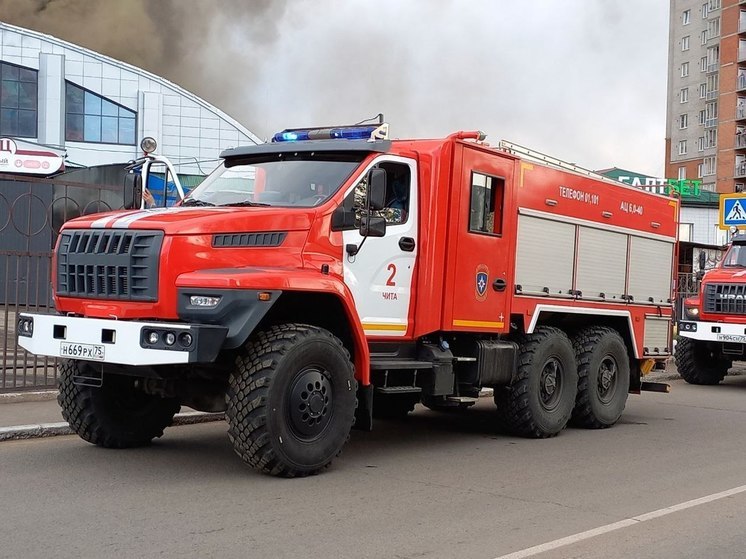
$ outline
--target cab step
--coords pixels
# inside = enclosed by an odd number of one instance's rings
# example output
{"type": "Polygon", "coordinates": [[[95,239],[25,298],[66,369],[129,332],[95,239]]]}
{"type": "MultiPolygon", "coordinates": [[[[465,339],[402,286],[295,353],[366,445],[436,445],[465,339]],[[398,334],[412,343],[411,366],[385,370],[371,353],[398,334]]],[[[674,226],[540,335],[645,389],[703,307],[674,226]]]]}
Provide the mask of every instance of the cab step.
{"type": "Polygon", "coordinates": [[[477,397],[457,396],[450,396],[446,397],[446,402],[452,402],[462,404],[474,404],[479,401],[477,397]]]}
{"type": "Polygon", "coordinates": [[[415,386],[384,386],[380,387],[376,387],[375,390],[377,393],[390,395],[395,394],[418,394],[422,392],[421,387],[415,386]]]}
{"type": "Polygon", "coordinates": [[[371,370],[418,370],[433,369],[433,362],[421,361],[410,359],[376,359],[371,361],[370,366],[371,370]]]}

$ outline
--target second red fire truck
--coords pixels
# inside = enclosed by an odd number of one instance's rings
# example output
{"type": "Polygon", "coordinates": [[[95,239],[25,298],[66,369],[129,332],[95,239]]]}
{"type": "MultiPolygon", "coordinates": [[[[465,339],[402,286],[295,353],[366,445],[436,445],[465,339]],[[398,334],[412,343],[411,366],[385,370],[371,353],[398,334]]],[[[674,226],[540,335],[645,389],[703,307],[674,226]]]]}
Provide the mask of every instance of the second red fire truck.
{"type": "Polygon", "coordinates": [[[86,216],[64,224],[55,249],[53,281],[57,315],[21,314],[18,323],[19,343],[32,353],[60,358],[60,405],[71,427],[86,441],[105,447],[143,446],[162,433],[182,404],[204,411],[225,411],[234,450],[248,464],[271,475],[302,476],[324,469],[341,450],[352,428],[370,429],[373,417],[403,417],[419,403],[438,411],[472,406],[483,387],[493,387],[497,420],[519,435],[540,438],[556,435],[570,422],[589,429],[612,426],[622,414],[629,393],[648,388],[642,376],[670,355],[672,302],[671,293],[678,202],[596,176],[509,143],[491,148],[481,132],[458,132],[439,140],[386,140],[384,126],[286,130],[266,144],[230,149],[222,154],[222,165],[177,207],[86,216]]]}

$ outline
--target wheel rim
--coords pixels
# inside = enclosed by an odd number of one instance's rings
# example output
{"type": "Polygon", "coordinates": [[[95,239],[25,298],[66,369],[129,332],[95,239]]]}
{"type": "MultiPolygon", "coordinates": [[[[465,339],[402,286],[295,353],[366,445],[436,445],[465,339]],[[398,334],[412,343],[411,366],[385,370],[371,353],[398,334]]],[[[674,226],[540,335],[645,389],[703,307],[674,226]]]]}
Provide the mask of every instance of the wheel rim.
{"type": "Polygon", "coordinates": [[[556,409],[560,402],[563,385],[563,368],[561,362],[555,357],[551,357],[546,361],[542,370],[540,381],[540,398],[542,407],[549,411],[556,409]]]}
{"type": "Polygon", "coordinates": [[[306,440],[311,440],[319,436],[329,424],[332,415],[333,393],[332,386],[325,370],[317,367],[309,367],[302,370],[296,377],[292,385],[289,396],[290,424],[292,429],[299,438],[306,440]]]}
{"type": "Polygon", "coordinates": [[[599,398],[603,404],[607,404],[611,402],[616,391],[618,380],[618,365],[615,359],[610,355],[605,355],[601,361],[598,372],[597,386],[599,398]]]}

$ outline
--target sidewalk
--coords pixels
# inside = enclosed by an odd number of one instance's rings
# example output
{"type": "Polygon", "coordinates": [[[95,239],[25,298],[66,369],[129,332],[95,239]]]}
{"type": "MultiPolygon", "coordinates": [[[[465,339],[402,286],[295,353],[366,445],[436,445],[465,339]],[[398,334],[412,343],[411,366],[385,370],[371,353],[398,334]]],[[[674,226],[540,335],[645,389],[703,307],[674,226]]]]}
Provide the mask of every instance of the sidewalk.
{"type": "MultiPolygon", "coordinates": [[[[24,439],[72,434],[71,430],[62,417],[59,405],[56,400],[56,390],[31,393],[0,394],[0,441],[24,439]]],[[[173,425],[183,425],[213,421],[218,421],[224,419],[224,413],[209,413],[199,412],[182,405],[181,411],[174,417],[173,425]]]]}

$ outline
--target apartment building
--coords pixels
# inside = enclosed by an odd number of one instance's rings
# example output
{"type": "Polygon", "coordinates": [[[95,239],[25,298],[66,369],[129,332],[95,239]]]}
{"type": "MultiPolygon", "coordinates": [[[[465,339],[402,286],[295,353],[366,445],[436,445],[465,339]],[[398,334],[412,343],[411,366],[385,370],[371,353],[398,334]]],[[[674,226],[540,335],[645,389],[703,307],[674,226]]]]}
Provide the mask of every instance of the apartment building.
{"type": "Polygon", "coordinates": [[[746,191],[746,0],[671,0],[670,9],[668,84],[666,132],[666,177],[702,179],[702,189],[722,193],[746,191]]]}

